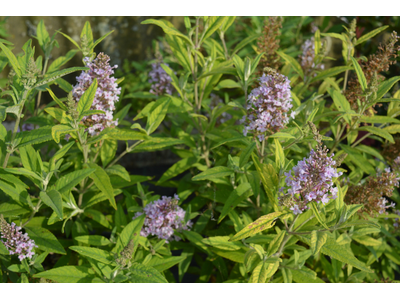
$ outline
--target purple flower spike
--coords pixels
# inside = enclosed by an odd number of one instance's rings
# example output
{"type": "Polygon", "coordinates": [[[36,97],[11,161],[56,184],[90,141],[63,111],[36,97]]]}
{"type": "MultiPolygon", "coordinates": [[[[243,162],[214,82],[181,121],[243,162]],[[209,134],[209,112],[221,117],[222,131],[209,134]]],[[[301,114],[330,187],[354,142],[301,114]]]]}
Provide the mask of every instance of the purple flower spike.
{"type": "Polygon", "coordinates": [[[26,258],[30,258],[31,259],[34,254],[33,248],[39,247],[35,244],[34,240],[30,239],[27,233],[23,234],[21,231],[21,227],[18,226],[14,223],[8,224],[4,219],[2,215],[0,217],[0,222],[1,238],[6,240],[1,241],[6,247],[9,251],[10,255],[17,254],[20,261],[26,258]]]}
{"type": "Polygon", "coordinates": [[[73,87],[73,94],[74,100],[78,102],[82,95],[89,87],[95,78],[98,80],[98,85],[94,99],[90,110],[101,110],[105,112],[105,114],[96,114],[84,117],[82,121],[87,126],[86,130],[91,137],[97,135],[107,127],[118,126],[118,120],[113,121],[113,112],[115,109],[115,102],[119,102],[119,96],[121,92],[121,88],[118,88],[117,79],[112,76],[117,65],[111,67],[109,64],[110,57],[100,52],[95,60],[91,61],[87,56],[84,60],[89,70],[86,72],[82,72],[77,78],[78,83],[73,87]]]}
{"type": "Polygon", "coordinates": [[[245,127],[242,133],[246,136],[248,132],[252,132],[258,137],[261,142],[264,139],[266,132],[274,133],[285,127],[289,120],[288,112],[292,107],[291,100],[290,82],[287,77],[272,70],[268,75],[263,75],[259,80],[260,86],[252,90],[252,91],[248,97],[247,114],[241,121],[245,123],[245,127]]]}
{"type": "Polygon", "coordinates": [[[174,234],[174,230],[182,231],[183,230],[189,230],[192,225],[192,221],[184,222],[185,214],[186,213],[178,204],[179,198],[175,193],[174,198],[163,196],[161,200],[160,199],[148,204],[144,209],[144,212],[137,212],[133,218],[134,219],[145,213],[146,216],[143,227],[140,234],[145,237],[149,235],[156,235],[160,239],[164,239],[168,242],[174,240],[178,241],[180,238],[174,234]]]}
{"type": "Polygon", "coordinates": [[[311,150],[310,155],[307,159],[305,158],[301,161],[291,170],[285,174],[286,178],[285,181],[288,188],[287,192],[281,194],[280,199],[282,204],[290,207],[294,214],[299,214],[308,208],[308,203],[314,201],[318,203],[322,202],[324,205],[328,203],[330,199],[335,199],[337,196],[337,187],[333,187],[333,179],[342,175],[342,172],[337,172],[336,163],[327,153],[328,149],[318,146],[317,151],[311,150]]]}
{"type": "MultiPolygon", "coordinates": [[[[152,65],[152,69],[149,73],[149,78],[150,76],[149,83],[153,83],[150,90],[150,93],[160,96],[166,94],[172,95],[172,94],[175,90],[172,84],[171,85],[172,80],[170,76],[166,73],[164,69],[162,68],[160,63],[153,63],[152,65]]],[[[163,63],[167,66],[170,66],[166,63],[163,63]]]]}

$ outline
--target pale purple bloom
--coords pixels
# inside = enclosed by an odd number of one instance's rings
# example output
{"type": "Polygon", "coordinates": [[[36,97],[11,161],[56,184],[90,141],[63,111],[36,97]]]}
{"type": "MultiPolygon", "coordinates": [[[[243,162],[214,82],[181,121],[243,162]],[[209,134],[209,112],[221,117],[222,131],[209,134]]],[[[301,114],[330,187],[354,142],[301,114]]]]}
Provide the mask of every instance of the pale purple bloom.
{"type": "Polygon", "coordinates": [[[268,132],[272,134],[283,128],[289,121],[288,112],[292,106],[291,102],[290,81],[286,76],[278,73],[272,73],[267,75],[264,74],[259,80],[260,86],[252,90],[247,100],[247,119],[246,117],[241,121],[247,121],[243,133],[246,136],[249,131],[253,131],[261,142],[264,138],[265,134],[268,132]]]}
{"type": "Polygon", "coordinates": [[[296,215],[308,208],[307,203],[313,201],[320,203],[327,204],[330,199],[336,199],[338,189],[333,186],[333,179],[342,175],[342,172],[338,172],[335,166],[336,162],[332,158],[332,156],[327,156],[327,148],[323,149],[320,147],[315,150],[317,151],[311,150],[309,157],[302,160],[291,170],[285,173],[285,182],[288,188],[287,192],[281,196],[281,199],[288,196],[292,201],[291,209],[296,215]]]}
{"type": "MultiPolygon", "coordinates": [[[[301,47],[302,53],[299,57],[300,59],[300,63],[304,71],[309,72],[313,69],[318,70],[323,70],[325,65],[321,64],[315,65],[314,61],[315,55],[315,40],[313,36],[311,39],[305,41],[303,45],[301,47]]],[[[318,74],[314,73],[313,75],[314,77],[318,74]]]]}
{"type": "Polygon", "coordinates": [[[146,216],[143,227],[140,234],[145,237],[149,235],[154,235],[161,239],[165,239],[166,241],[179,240],[180,238],[174,234],[174,230],[180,231],[185,230],[189,230],[192,225],[192,221],[184,222],[186,212],[182,208],[178,206],[179,197],[175,193],[174,198],[170,197],[162,196],[162,199],[157,200],[149,204],[144,207],[144,212],[137,212],[133,218],[134,219],[145,213],[146,216]]]}
{"type": "MultiPolygon", "coordinates": [[[[172,80],[170,76],[166,73],[164,69],[162,68],[160,63],[153,63],[152,65],[152,69],[149,73],[149,78],[150,76],[149,83],[153,83],[150,90],[150,93],[160,96],[165,94],[169,94],[171,95],[175,90],[172,84],[172,80]]],[[[164,65],[169,66],[166,62],[164,65]]]]}
{"type": "Polygon", "coordinates": [[[104,128],[118,125],[118,120],[113,121],[113,112],[115,109],[115,102],[119,102],[119,97],[121,90],[116,82],[118,80],[112,76],[117,65],[111,67],[109,64],[110,57],[100,52],[95,60],[91,61],[87,56],[84,60],[89,70],[86,72],[82,72],[77,78],[78,83],[73,87],[73,96],[75,101],[79,101],[84,92],[89,88],[95,78],[97,79],[98,85],[92,105],[90,110],[100,110],[105,112],[105,114],[96,114],[84,117],[82,121],[87,127],[86,131],[92,136],[99,134],[104,128]]]}
{"type": "Polygon", "coordinates": [[[0,223],[1,237],[5,241],[1,241],[6,247],[9,251],[9,255],[17,254],[20,261],[26,258],[30,258],[31,259],[34,254],[33,248],[38,247],[32,239],[30,239],[27,233],[23,234],[21,231],[21,227],[17,226],[12,221],[11,225],[6,222],[1,215],[0,223]]]}

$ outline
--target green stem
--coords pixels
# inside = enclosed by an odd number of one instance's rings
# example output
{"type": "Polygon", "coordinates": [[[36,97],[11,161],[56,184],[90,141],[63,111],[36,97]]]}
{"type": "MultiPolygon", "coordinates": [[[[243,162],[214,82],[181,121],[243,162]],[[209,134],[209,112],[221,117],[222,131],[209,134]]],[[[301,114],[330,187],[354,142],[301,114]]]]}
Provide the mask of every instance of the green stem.
{"type": "MultiPolygon", "coordinates": [[[[279,257],[280,257],[283,251],[284,247],[290,238],[292,236],[286,235],[280,246],[280,247],[277,253],[276,253],[272,256],[279,257]]],[[[297,219],[298,219],[299,215],[296,215],[296,216],[293,221],[289,228],[288,232],[287,233],[291,232],[297,219]]]]}
{"type": "Polygon", "coordinates": [[[123,156],[132,151],[135,147],[145,141],[137,141],[136,143],[129,147],[116,158],[106,167],[108,168],[112,166],[120,160],[123,156]]]}
{"type": "Polygon", "coordinates": [[[18,130],[21,118],[21,115],[28,92],[28,90],[25,90],[23,94],[22,99],[20,106],[19,112],[18,113],[16,122],[14,128],[11,140],[11,144],[10,142],[12,148],[7,152],[3,165],[3,168],[6,168],[11,154],[15,151],[13,144],[18,130]]]}
{"type": "Polygon", "coordinates": [[[37,211],[38,212],[39,209],[41,204],[41,199],[40,199],[36,206],[35,205],[34,209],[29,218],[26,222],[21,225],[21,227],[23,227],[27,225],[32,219],[35,215],[37,211]]]}
{"type": "MultiPolygon", "coordinates": [[[[38,113],[38,112],[40,105],[42,93],[42,91],[39,91],[38,96],[38,98],[36,108],[34,114],[35,117],[38,113]]],[[[45,75],[46,72],[49,59],[47,56],[45,59],[45,62],[43,70],[42,75],[45,75]]]]}

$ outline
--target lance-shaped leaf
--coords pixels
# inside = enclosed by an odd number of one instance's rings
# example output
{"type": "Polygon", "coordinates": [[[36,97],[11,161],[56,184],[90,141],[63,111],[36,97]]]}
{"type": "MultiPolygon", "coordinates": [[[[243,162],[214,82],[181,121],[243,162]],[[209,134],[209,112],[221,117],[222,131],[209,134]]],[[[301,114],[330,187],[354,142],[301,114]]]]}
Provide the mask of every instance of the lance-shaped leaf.
{"type": "Polygon", "coordinates": [[[16,74],[19,78],[22,76],[21,71],[21,69],[17,59],[15,56],[8,47],[7,47],[2,43],[0,41],[0,47],[4,53],[8,60],[10,64],[14,70],[16,74]]]}
{"type": "Polygon", "coordinates": [[[253,192],[250,184],[246,182],[241,184],[235,189],[232,191],[225,203],[218,221],[219,224],[225,216],[227,216],[230,211],[234,210],[234,208],[244,200],[253,195],[253,192]]]}
{"type": "Polygon", "coordinates": [[[198,159],[195,157],[191,156],[183,159],[179,161],[169,168],[162,176],[157,183],[158,184],[159,184],[168,180],[182,173],[190,168],[196,163],[198,159]]]}
{"type": "Polygon", "coordinates": [[[52,280],[59,283],[90,283],[96,278],[94,270],[90,268],[82,266],[65,266],[56,268],[36,274],[32,277],[39,278],[43,278],[47,279],[52,280]]]}
{"type": "Polygon", "coordinates": [[[19,147],[23,147],[27,145],[33,144],[37,144],[52,140],[52,127],[50,126],[47,126],[36,129],[30,131],[26,131],[18,132],[16,135],[15,142],[18,146],[19,147]]]}
{"type": "Polygon", "coordinates": [[[325,223],[322,219],[322,218],[319,212],[315,202],[313,200],[310,205],[310,207],[312,210],[315,216],[318,221],[324,228],[329,229],[325,223]]]}
{"type": "Polygon", "coordinates": [[[96,248],[80,246],[71,246],[70,249],[78,253],[83,256],[91,258],[105,264],[113,264],[114,262],[113,263],[114,258],[107,251],[96,248]]]}
{"type": "Polygon", "coordinates": [[[222,166],[218,166],[211,169],[209,169],[197,175],[192,178],[193,181],[206,180],[210,180],[212,181],[214,179],[228,176],[232,175],[234,172],[233,170],[227,167],[222,166]]]}
{"type": "Polygon", "coordinates": [[[193,45],[190,39],[175,28],[173,24],[166,20],[158,20],[152,19],[148,19],[140,23],[143,24],[154,24],[162,28],[165,33],[169,35],[174,35],[182,39],[190,45],[193,45]]]}
{"type": "Polygon", "coordinates": [[[60,219],[63,219],[62,199],[62,197],[60,193],[56,190],[53,190],[45,192],[40,192],[40,198],[47,206],[51,207],[60,219]]]}
{"type": "Polygon", "coordinates": [[[145,266],[141,264],[136,263],[131,267],[129,269],[130,273],[129,277],[131,282],[134,283],[167,283],[167,280],[163,277],[161,273],[154,268],[150,266],[145,266]]]}
{"type": "Polygon", "coordinates": [[[97,83],[97,79],[94,79],[92,84],[90,86],[84,93],[81,97],[78,102],[77,110],[79,113],[79,118],[83,117],[84,112],[89,111],[92,105],[93,101],[95,97],[98,84],[97,83]]]}
{"type": "Polygon", "coordinates": [[[68,125],[56,125],[52,127],[52,136],[55,142],[59,144],[61,135],[65,135],[70,133],[73,132],[77,131],[77,129],[72,127],[68,125]]]}
{"type": "Polygon", "coordinates": [[[91,245],[98,246],[106,246],[110,244],[111,242],[106,238],[102,236],[96,235],[87,235],[83,236],[80,236],[73,238],[79,242],[91,245]]]}
{"type": "Polygon", "coordinates": [[[341,67],[336,67],[330,68],[326,70],[319,72],[319,74],[310,80],[311,83],[319,80],[323,80],[327,78],[335,76],[339,74],[348,70],[350,70],[353,68],[350,66],[339,66],[341,67]]]}
{"type": "Polygon", "coordinates": [[[36,88],[43,85],[53,82],[53,81],[66,75],[77,71],[85,71],[89,69],[85,67],[72,67],[74,68],[70,68],[54,72],[46,75],[44,79],[38,82],[33,88],[36,88]]]}
{"type": "Polygon", "coordinates": [[[285,230],[281,230],[272,241],[269,245],[268,248],[267,255],[270,256],[276,253],[281,245],[284,238],[286,234],[286,232],[285,230]]]}
{"type": "Polygon", "coordinates": [[[166,270],[179,263],[185,259],[185,256],[177,256],[165,257],[161,258],[156,256],[153,256],[153,257],[147,265],[147,266],[152,267],[157,270],[157,271],[162,272],[166,270]]]}
{"type": "Polygon", "coordinates": [[[64,103],[60,100],[58,98],[52,91],[52,90],[48,88],[49,89],[46,89],[49,93],[52,98],[60,107],[62,109],[66,111],[67,111],[67,108],[64,103]]]}
{"type": "Polygon", "coordinates": [[[279,267],[279,262],[272,263],[268,263],[265,261],[261,261],[254,269],[249,282],[252,283],[265,283],[268,277],[269,278],[276,273],[279,267]]]}
{"type": "Polygon", "coordinates": [[[278,211],[278,212],[271,213],[263,216],[259,218],[255,221],[247,225],[240,231],[229,240],[230,241],[236,241],[241,240],[247,237],[255,235],[255,234],[264,230],[270,228],[274,225],[274,220],[275,220],[279,217],[280,217],[286,213],[278,211]]]}
{"type": "Polygon", "coordinates": [[[148,118],[146,126],[146,130],[149,135],[155,131],[164,119],[167,113],[169,105],[171,101],[171,99],[169,98],[165,98],[165,101],[164,101],[153,110],[150,114],[148,118]]]}
{"type": "Polygon", "coordinates": [[[254,150],[256,146],[256,143],[254,142],[253,141],[250,145],[243,150],[240,156],[239,163],[239,167],[241,168],[246,164],[254,150]]]}
{"type": "Polygon", "coordinates": [[[313,255],[315,255],[319,252],[321,248],[326,242],[328,237],[326,232],[317,232],[315,229],[311,234],[311,250],[313,255]]]}
{"type": "Polygon", "coordinates": [[[134,255],[138,245],[138,241],[140,236],[140,232],[142,228],[145,219],[145,215],[141,215],[129,223],[122,231],[117,242],[117,244],[115,248],[114,246],[113,252],[118,253],[125,247],[126,247],[131,240],[133,240],[134,247],[133,250],[132,255],[134,255]]]}
{"type": "Polygon", "coordinates": [[[367,131],[371,133],[379,136],[384,138],[389,141],[389,142],[394,143],[394,140],[392,135],[386,131],[380,128],[372,126],[363,126],[365,127],[360,127],[356,129],[359,131],[367,131]]]}
{"type": "Polygon", "coordinates": [[[61,194],[68,192],[79,183],[84,179],[91,174],[97,170],[93,168],[94,169],[88,169],[78,170],[67,174],[63,176],[58,179],[55,185],[57,191],[58,190],[61,194]]]}
{"type": "Polygon", "coordinates": [[[351,57],[352,62],[356,72],[358,79],[359,82],[363,92],[364,91],[367,89],[367,81],[363,72],[360,66],[357,61],[354,57],[351,57]]]}
{"type": "Polygon", "coordinates": [[[379,101],[393,86],[396,82],[400,80],[400,76],[396,76],[394,77],[393,77],[380,83],[379,88],[378,86],[377,96],[374,103],[379,102],[379,101]]]}
{"type": "Polygon", "coordinates": [[[356,41],[355,45],[358,45],[364,42],[365,42],[381,32],[385,30],[385,29],[389,27],[388,25],[385,25],[369,32],[362,36],[356,41]]]}
{"type": "Polygon", "coordinates": [[[116,210],[117,208],[113,192],[113,188],[111,184],[110,179],[108,175],[105,170],[96,164],[92,163],[89,163],[88,166],[93,169],[96,170],[88,176],[93,179],[93,180],[97,188],[105,194],[108,198],[112,207],[116,210]]]}
{"type": "Polygon", "coordinates": [[[66,255],[66,253],[63,247],[54,235],[48,230],[44,228],[40,227],[30,227],[26,226],[28,227],[24,227],[25,230],[28,234],[30,238],[34,240],[39,249],[50,252],[66,255]]]}
{"type": "Polygon", "coordinates": [[[303,70],[302,69],[300,65],[296,60],[296,59],[291,56],[290,56],[286,54],[281,51],[277,51],[276,53],[280,56],[288,63],[292,66],[295,72],[299,74],[302,79],[304,76],[303,70]]]}

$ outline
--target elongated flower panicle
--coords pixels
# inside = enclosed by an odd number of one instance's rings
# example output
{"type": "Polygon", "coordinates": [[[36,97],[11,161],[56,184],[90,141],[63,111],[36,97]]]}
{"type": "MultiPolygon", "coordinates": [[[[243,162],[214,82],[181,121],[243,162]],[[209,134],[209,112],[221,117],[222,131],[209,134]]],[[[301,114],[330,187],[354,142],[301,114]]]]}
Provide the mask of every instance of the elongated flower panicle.
{"type": "Polygon", "coordinates": [[[309,208],[308,204],[312,201],[319,203],[327,204],[330,199],[335,199],[337,196],[338,187],[333,187],[333,178],[337,178],[343,174],[337,171],[337,163],[327,154],[328,150],[326,147],[318,146],[316,150],[311,150],[309,157],[302,160],[291,170],[285,174],[286,178],[285,181],[287,186],[290,188],[283,194],[284,188],[281,189],[282,194],[280,198],[281,205],[287,206],[292,210],[294,214],[301,214],[305,209],[309,208]]]}
{"type": "Polygon", "coordinates": [[[38,247],[34,240],[30,239],[27,233],[23,234],[21,231],[21,227],[18,226],[14,223],[8,224],[4,219],[2,215],[0,217],[0,224],[1,238],[4,239],[3,243],[9,251],[10,255],[17,254],[20,261],[26,258],[31,258],[35,254],[33,248],[38,247]]]}
{"type": "MultiPolygon", "coordinates": [[[[243,117],[242,122],[245,122],[245,127],[242,133],[246,136],[249,131],[253,131],[256,134],[261,142],[265,137],[266,132],[274,133],[285,127],[289,120],[287,113],[292,106],[291,101],[292,103],[290,88],[290,80],[285,76],[276,72],[275,70],[269,69],[268,75],[264,74],[259,80],[259,87],[253,89],[249,96],[248,95],[247,116],[243,117]]],[[[294,112],[292,112],[290,117],[294,118],[294,112]]]]}
{"type": "MultiPolygon", "coordinates": [[[[387,214],[387,209],[395,206],[394,201],[390,204],[384,196],[391,197],[395,187],[399,187],[399,179],[396,173],[397,170],[393,171],[388,167],[382,172],[377,173],[377,175],[368,177],[363,184],[353,185],[349,187],[344,200],[346,204],[364,204],[363,208],[359,210],[359,214],[366,213],[374,217],[377,213],[382,214],[387,214]]],[[[393,169],[397,169],[396,161],[397,163],[400,159],[396,159],[393,165],[393,169]]]]}
{"type": "Polygon", "coordinates": [[[78,102],[84,93],[90,86],[95,78],[98,80],[98,85],[94,99],[90,110],[101,110],[105,112],[105,114],[96,114],[84,117],[82,121],[86,127],[86,131],[92,136],[97,135],[107,127],[118,126],[118,120],[113,121],[113,112],[115,109],[115,102],[119,102],[119,96],[121,92],[121,88],[118,88],[117,79],[111,76],[114,72],[114,69],[118,67],[117,65],[111,67],[109,64],[110,57],[100,52],[92,62],[88,57],[84,58],[86,65],[89,69],[87,72],[82,72],[77,78],[78,83],[73,88],[73,99],[78,102]]]}
{"type": "MultiPolygon", "coordinates": [[[[158,96],[164,95],[165,93],[168,94],[172,95],[172,94],[175,90],[171,82],[173,82],[171,78],[161,66],[161,63],[153,63],[152,65],[152,69],[149,73],[149,78],[150,76],[149,83],[153,83],[149,92],[158,96]]],[[[167,66],[170,66],[166,63],[163,63],[167,66]]]]}
{"type": "MultiPolygon", "coordinates": [[[[314,61],[315,55],[315,40],[313,36],[311,39],[306,40],[302,46],[301,47],[302,53],[299,55],[301,66],[303,70],[306,74],[311,73],[312,69],[317,70],[323,70],[325,65],[321,64],[315,65],[314,61]]],[[[310,75],[316,76],[316,73],[312,74],[310,75]]]]}
{"type": "Polygon", "coordinates": [[[137,212],[133,218],[134,219],[145,213],[146,216],[143,227],[140,234],[145,237],[149,235],[156,235],[160,239],[164,239],[168,242],[174,240],[178,241],[180,238],[174,234],[174,230],[180,231],[185,230],[189,230],[192,225],[192,221],[184,222],[185,214],[186,213],[182,208],[178,206],[179,197],[175,193],[174,198],[170,197],[162,196],[162,198],[146,205],[143,212],[137,212]]]}

